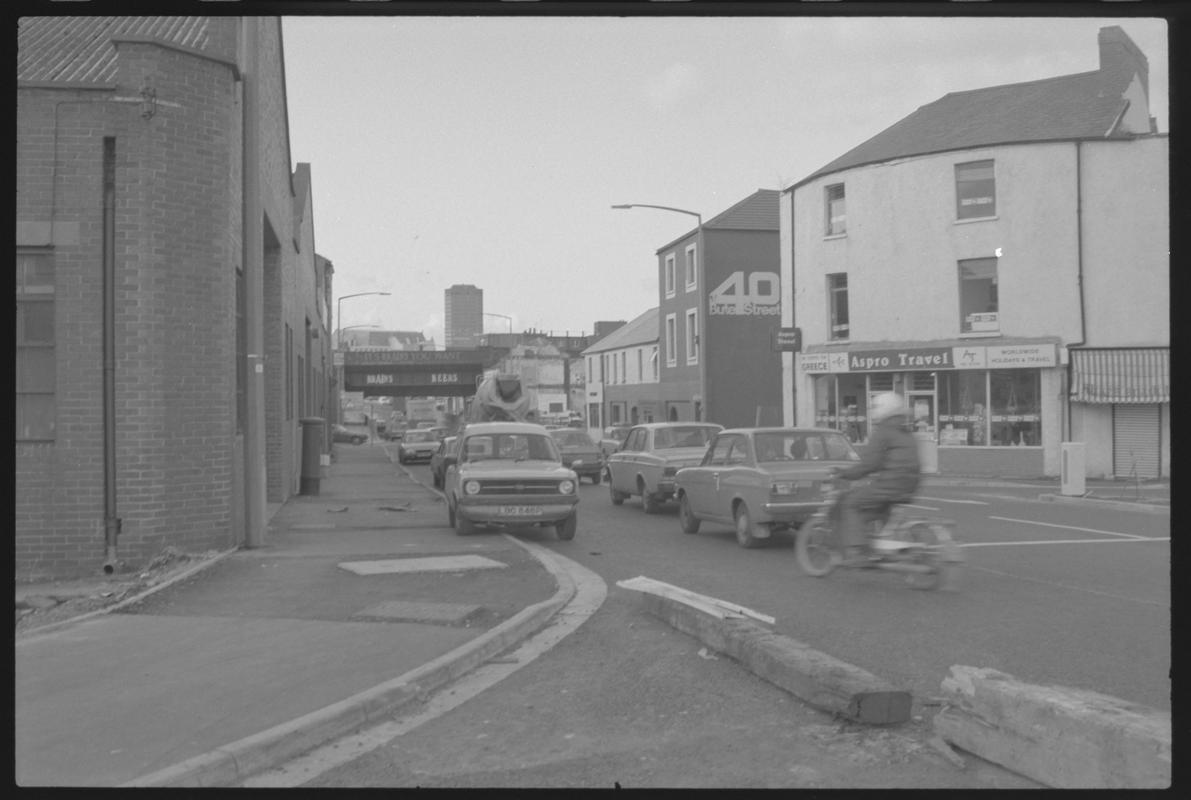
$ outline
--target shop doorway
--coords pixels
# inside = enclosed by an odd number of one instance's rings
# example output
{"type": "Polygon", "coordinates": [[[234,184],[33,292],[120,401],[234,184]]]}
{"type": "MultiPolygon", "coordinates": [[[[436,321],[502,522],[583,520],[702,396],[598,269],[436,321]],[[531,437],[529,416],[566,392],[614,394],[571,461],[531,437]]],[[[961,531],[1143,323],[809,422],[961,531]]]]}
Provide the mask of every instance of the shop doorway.
{"type": "Polygon", "coordinates": [[[937,421],[936,414],[936,399],[934,393],[910,392],[907,396],[907,404],[910,410],[910,421],[912,425],[913,432],[919,434],[929,434],[931,438],[935,439],[937,421]]]}

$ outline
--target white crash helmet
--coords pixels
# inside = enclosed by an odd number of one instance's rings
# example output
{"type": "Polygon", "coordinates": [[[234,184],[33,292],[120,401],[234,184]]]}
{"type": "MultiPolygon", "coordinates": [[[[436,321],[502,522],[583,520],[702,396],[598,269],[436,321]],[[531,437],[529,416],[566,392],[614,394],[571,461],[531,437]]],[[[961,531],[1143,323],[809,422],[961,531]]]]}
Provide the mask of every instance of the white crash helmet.
{"type": "Polygon", "coordinates": [[[908,416],[909,410],[901,396],[894,392],[884,392],[877,395],[873,400],[869,412],[869,418],[874,423],[879,423],[892,416],[899,415],[908,416]]]}

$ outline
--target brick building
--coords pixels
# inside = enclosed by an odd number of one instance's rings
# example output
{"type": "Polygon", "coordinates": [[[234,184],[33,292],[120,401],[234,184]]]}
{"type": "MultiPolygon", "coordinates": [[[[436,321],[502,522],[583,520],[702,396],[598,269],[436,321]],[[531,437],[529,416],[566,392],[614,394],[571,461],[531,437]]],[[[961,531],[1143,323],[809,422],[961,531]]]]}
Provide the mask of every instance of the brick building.
{"type": "Polygon", "coordinates": [[[190,552],[261,543],[269,504],[282,502],[299,489],[301,417],[327,414],[332,264],[314,253],[310,165],[291,169],[280,20],[273,17],[22,17],[18,29],[17,102],[17,310],[15,567],[18,578],[59,576],[140,566],[167,545],[190,552]]]}

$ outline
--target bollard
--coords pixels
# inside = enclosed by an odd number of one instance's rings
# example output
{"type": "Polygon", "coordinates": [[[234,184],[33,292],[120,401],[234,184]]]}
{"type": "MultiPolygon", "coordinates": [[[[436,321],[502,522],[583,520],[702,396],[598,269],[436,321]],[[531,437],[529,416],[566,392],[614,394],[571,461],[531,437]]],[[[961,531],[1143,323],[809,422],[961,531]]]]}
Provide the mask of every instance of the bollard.
{"type": "Polygon", "coordinates": [[[320,477],[322,446],[322,436],[326,420],[318,417],[306,417],[299,420],[302,430],[302,443],[300,489],[300,495],[318,495],[320,488],[320,477]]]}

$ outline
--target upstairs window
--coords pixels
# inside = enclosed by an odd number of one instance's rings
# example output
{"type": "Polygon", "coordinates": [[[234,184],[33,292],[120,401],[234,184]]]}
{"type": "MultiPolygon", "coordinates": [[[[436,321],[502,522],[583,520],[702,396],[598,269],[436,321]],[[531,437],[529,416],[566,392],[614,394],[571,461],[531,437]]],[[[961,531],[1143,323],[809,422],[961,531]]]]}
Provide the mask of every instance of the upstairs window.
{"type": "Polygon", "coordinates": [[[667,366],[672,367],[677,365],[676,340],[676,316],[673,314],[668,314],[665,319],[665,349],[667,366]]]}
{"type": "Polygon", "coordinates": [[[686,258],[685,269],[685,290],[690,291],[695,289],[697,285],[697,268],[696,245],[689,245],[685,251],[686,258]]]}
{"type": "Polygon", "coordinates": [[[16,371],[15,375],[16,421],[16,441],[54,441],[55,435],[56,402],[55,311],[55,284],[52,258],[49,252],[17,253],[16,278],[16,371]]]}
{"type": "Polygon", "coordinates": [[[691,309],[686,311],[686,364],[697,364],[699,356],[699,341],[697,317],[697,309],[691,309]]]}
{"type": "Polygon", "coordinates": [[[961,333],[999,333],[997,277],[997,258],[983,258],[979,259],[962,260],[958,263],[961,333]]]}
{"type": "Polygon", "coordinates": [[[996,215],[994,160],[984,160],[955,165],[957,209],[957,220],[991,217],[996,215]]]}
{"type": "Polygon", "coordinates": [[[828,283],[830,338],[834,340],[849,339],[848,291],[847,273],[836,273],[827,275],[828,283]]]}
{"type": "Polygon", "coordinates": [[[829,236],[843,235],[846,231],[846,215],[845,192],[844,184],[834,184],[826,187],[825,192],[826,219],[825,234],[829,236]]]}
{"type": "Polygon", "coordinates": [[[665,257],[664,266],[664,284],[666,297],[673,297],[675,294],[675,256],[671,254],[665,257]]]}

